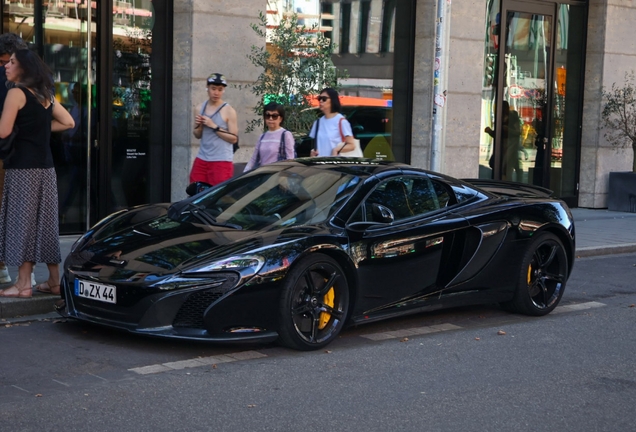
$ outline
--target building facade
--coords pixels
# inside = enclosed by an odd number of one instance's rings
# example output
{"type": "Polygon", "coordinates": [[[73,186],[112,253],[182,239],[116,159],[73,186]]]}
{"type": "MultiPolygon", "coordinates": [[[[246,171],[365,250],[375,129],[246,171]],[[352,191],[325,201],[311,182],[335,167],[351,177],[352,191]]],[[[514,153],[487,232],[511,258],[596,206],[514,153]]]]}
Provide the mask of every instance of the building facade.
{"type": "Polygon", "coordinates": [[[222,72],[230,82],[224,97],[238,113],[241,149],[235,154],[235,162],[246,162],[260,133],[244,133],[247,121],[254,118],[255,97],[247,87],[260,73],[247,58],[252,47],[265,47],[267,43],[250,28],[263,11],[271,27],[277,25],[283,13],[297,13],[304,25],[330,38],[338,46],[332,60],[334,67],[348,71],[341,89],[356,134],[364,141],[366,155],[386,157],[457,177],[506,179],[548,187],[574,207],[606,208],[609,172],[631,169],[631,149],[615,148],[605,141],[601,125],[601,93],[636,66],[636,39],[630,23],[636,22],[636,6],[633,0],[468,0],[452,3],[448,0],[241,0],[125,0],[26,1],[9,0],[2,3],[2,32],[16,32],[41,54],[54,73],[57,100],[69,109],[79,125],[75,130],[52,138],[60,195],[61,232],[83,232],[98,219],[120,208],[151,202],[183,199],[191,165],[200,145],[192,133],[194,107],[206,98],[205,83],[210,72],[222,72]]]}

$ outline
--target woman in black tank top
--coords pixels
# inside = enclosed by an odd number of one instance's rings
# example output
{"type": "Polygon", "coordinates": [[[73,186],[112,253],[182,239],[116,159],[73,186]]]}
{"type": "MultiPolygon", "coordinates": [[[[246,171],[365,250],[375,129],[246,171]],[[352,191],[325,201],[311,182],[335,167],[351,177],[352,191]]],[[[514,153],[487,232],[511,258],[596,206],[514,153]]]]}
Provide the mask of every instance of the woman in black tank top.
{"type": "Polygon", "coordinates": [[[37,287],[40,291],[56,294],[60,292],[59,264],[62,260],[59,245],[58,205],[56,178],[50,144],[51,131],[58,132],[74,127],[73,117],[60,105],[55,103],[53,98],[54,90],[51,71],[36,54],[28,50],[17,50],[5,67],[7,80],[16,86],[9,90],[0,119],[0,138],[8,137],[16,125],[18,132],[14,142],[15,152],[4,161],[6,175],[0,211],[0,262],[19,267],[19,275],[15,285],[0,292],[0,296],[25,298],[32,297],[31,274],[34,264],[38,262],[46,263],[49,271],[48,280],[37,287]]]}

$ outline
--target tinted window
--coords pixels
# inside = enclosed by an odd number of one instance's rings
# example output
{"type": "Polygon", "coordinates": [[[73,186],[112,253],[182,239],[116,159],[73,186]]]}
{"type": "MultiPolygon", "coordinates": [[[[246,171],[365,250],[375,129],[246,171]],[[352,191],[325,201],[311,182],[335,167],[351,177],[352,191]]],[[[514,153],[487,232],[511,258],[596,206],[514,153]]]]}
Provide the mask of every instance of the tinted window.
{"type": "Polygon", "coordinates": [[[397,177],[380,183],[366,199],[361,213],[356,213],[353,217],[362,218],[367,221],[374,221],[373,204],[379,204],[387,208],[393,213],[395,220],[399,220],[422,215],[438,210],[448,204],[450,196],[446,189],[436,189],[432,181],[427,177],[397,177]]]}

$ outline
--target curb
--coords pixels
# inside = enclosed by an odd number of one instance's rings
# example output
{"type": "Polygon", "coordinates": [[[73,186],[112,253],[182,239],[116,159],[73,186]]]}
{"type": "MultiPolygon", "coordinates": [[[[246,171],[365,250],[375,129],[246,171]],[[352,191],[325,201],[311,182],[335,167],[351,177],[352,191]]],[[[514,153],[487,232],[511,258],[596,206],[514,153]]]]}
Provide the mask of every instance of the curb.
{"type": "Polygon", "coordinates": [[[636,252],[636,243],[629,243],[627,244],[623,244],[607,246],[590,246],[576,249],[575,252],[576,257],[579,258],[598,256],[617,254],[629,253],[636,252]]]}
{"type": "Polygon", "coordinates": [[[54,311],[54,304],[60,297],[56,295],[36,295],[28,299],[8,298],[0,300],[0,319],[14,318],[17,317],[43,314],[47,314],[54,311]]]}

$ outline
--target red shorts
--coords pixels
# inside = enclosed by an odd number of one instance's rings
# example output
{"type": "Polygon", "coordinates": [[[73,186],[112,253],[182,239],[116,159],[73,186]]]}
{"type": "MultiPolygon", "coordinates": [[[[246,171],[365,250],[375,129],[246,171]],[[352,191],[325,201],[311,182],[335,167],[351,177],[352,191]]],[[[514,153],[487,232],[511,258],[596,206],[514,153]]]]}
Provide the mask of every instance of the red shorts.
{"type": "Polygon", "coordinates": [[[218,184],[233,177],[234,169],[233,162],[223,161],[205,161],[196,157],[190,175],[190,183],[197,182],[204,182],[213,185],[218,184]]]}

